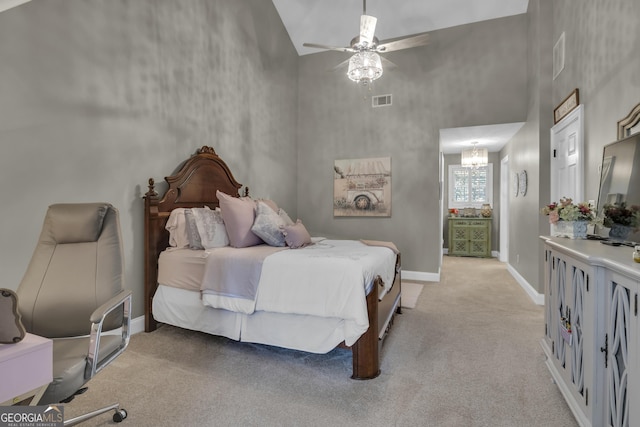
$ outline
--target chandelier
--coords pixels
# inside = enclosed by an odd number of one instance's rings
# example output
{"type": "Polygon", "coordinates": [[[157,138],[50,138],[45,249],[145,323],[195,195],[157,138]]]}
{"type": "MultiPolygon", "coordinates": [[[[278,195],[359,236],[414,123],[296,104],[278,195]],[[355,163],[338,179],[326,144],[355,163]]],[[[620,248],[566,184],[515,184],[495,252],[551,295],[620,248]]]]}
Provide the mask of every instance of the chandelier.
{"type": "Polygon", "coordinates": [[[360,83],[366,86],[375,80],[381,77],[383,73],[382,63],[380,57],[376,52],[363,50],[357,52],[350,58],[348,70],[347,74],[349,79],[357,83],[360,83]]]}
{"type": "Polygon", "coordinates": [[[488,165],[488,148],[477,148],[477,142],[473,142],[473,148],[467,149],[462,150],[461,161],[461,165],[465,167],[476,168],[488,165]]]}

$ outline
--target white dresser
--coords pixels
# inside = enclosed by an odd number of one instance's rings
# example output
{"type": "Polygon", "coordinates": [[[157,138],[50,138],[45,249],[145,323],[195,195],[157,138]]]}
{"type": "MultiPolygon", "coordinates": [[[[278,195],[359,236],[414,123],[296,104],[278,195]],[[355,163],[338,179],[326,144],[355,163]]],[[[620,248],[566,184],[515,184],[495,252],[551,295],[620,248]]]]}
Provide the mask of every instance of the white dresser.
{"type": "Polygon", "coordinates": [[[632,256],[633,248],[625,246],[614,247],[605,245],[597,241],[542,237],[544,242],[545,320],[545,334],[541,343],[547,359],[547,366],[580,425],[585,426],[640,426],[640,367],[639,354],[640,323],[638,319],[638,294],[640,290],[640,264],[633,261],[632,256]]]}

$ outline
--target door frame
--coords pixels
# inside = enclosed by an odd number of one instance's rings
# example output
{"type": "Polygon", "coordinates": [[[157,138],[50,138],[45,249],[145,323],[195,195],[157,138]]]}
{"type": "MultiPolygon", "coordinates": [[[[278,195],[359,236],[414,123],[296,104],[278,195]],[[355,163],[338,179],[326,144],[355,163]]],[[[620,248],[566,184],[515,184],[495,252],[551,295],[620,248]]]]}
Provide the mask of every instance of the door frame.
{"type": "Polygon", "coordinates": [[[509,156],[505,155],[501,160],[500,165],[500,216],[499,233],[500,237],[499,256],[499,261],[506,263],[509,262],[509,192],[510,185],[509,164],[509,156]]]}

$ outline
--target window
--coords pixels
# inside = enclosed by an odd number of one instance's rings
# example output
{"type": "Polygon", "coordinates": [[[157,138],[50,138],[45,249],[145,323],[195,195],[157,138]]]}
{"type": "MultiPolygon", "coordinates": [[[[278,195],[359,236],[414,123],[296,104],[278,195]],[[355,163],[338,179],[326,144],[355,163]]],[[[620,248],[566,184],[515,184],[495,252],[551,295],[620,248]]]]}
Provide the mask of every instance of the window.
{"type": "Polygon", "coordinates": [[[492,205],[492,194],[493,184],[492,179],[493,171],[492,164],[488,164],[487,166],[475,168],[470,168],[459,165],[449,165],[449,199],[448,208],[458,208],[471,207],[480,208],[482,204],[488,203],[492,205]]]}

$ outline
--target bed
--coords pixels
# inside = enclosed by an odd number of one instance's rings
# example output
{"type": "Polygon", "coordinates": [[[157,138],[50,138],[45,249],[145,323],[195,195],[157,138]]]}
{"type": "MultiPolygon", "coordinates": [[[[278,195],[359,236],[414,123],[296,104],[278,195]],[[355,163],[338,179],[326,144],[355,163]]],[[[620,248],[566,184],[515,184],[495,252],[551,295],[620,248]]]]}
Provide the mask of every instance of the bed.
{"type": "MultiPolygon", "coordinates": [[[[149,188],[144,196],[145,332],[152,332],[162,323],[225,337],[238,341],[257,343],[317,353],[325,353],[338,346],[352,350],[353,366],[352,379],[371,379],[380,375],[380,348],[393,323],[394,314],[401,312],[401,273],[400,254],[392,243],[370,241],[332,240],[314,236],[312,244],[299,249],[271,248],[266,245],[255,246],[252,250],[269,254],[261,257],[262,272],[259,276],[260,287],[252,307],[233,310],[216,304],[216,293],[203,288],[203,276],[210,276],[212,262],[225,256],[234,256],[244,250],[224,247],[202,250],[174,247],[173,238],[167,230],[167,222],[178,211],[195,208],[219,209],[228,195],[239,200],[250,200],[247,187],[240,195],[241,184],[237,182],[226,164],[211,147],[204,146],[177,168],[178,172],[165,178],[168,188],[161,197],[156,190],[154,179],[149,178],[149,188]],[[327,258],[332,251],[341,252],[343,258],[362,259],[361,264],[367,264],[367,275],[363,283],[352,286],[345,300],[326,299],[321,310],[303,308],[292,295],[303,289],[306,297],[323,300],[322,289],[343,289],[334,282],[341,280],[357,283],[353,278],[342,279],[339,273],[321,284],[315,275],[310,274],[303,280],[296,280],[297,288],[287,288],[275,274],[296,269],[290,268],[300,261],[299,269],[308,268],[304,263],[327,258]],[[287,298],[268,297],[268,289],[281,287],[287,292],[287,298]],[[355,315],[341,313],[354,306],[355,315]],[[208,303],[207,294],[214,294],[213,303],[208,303]]],[[[352,261],[348,265],[333,259],[332,264],[346,278],[352,261]]]]}

